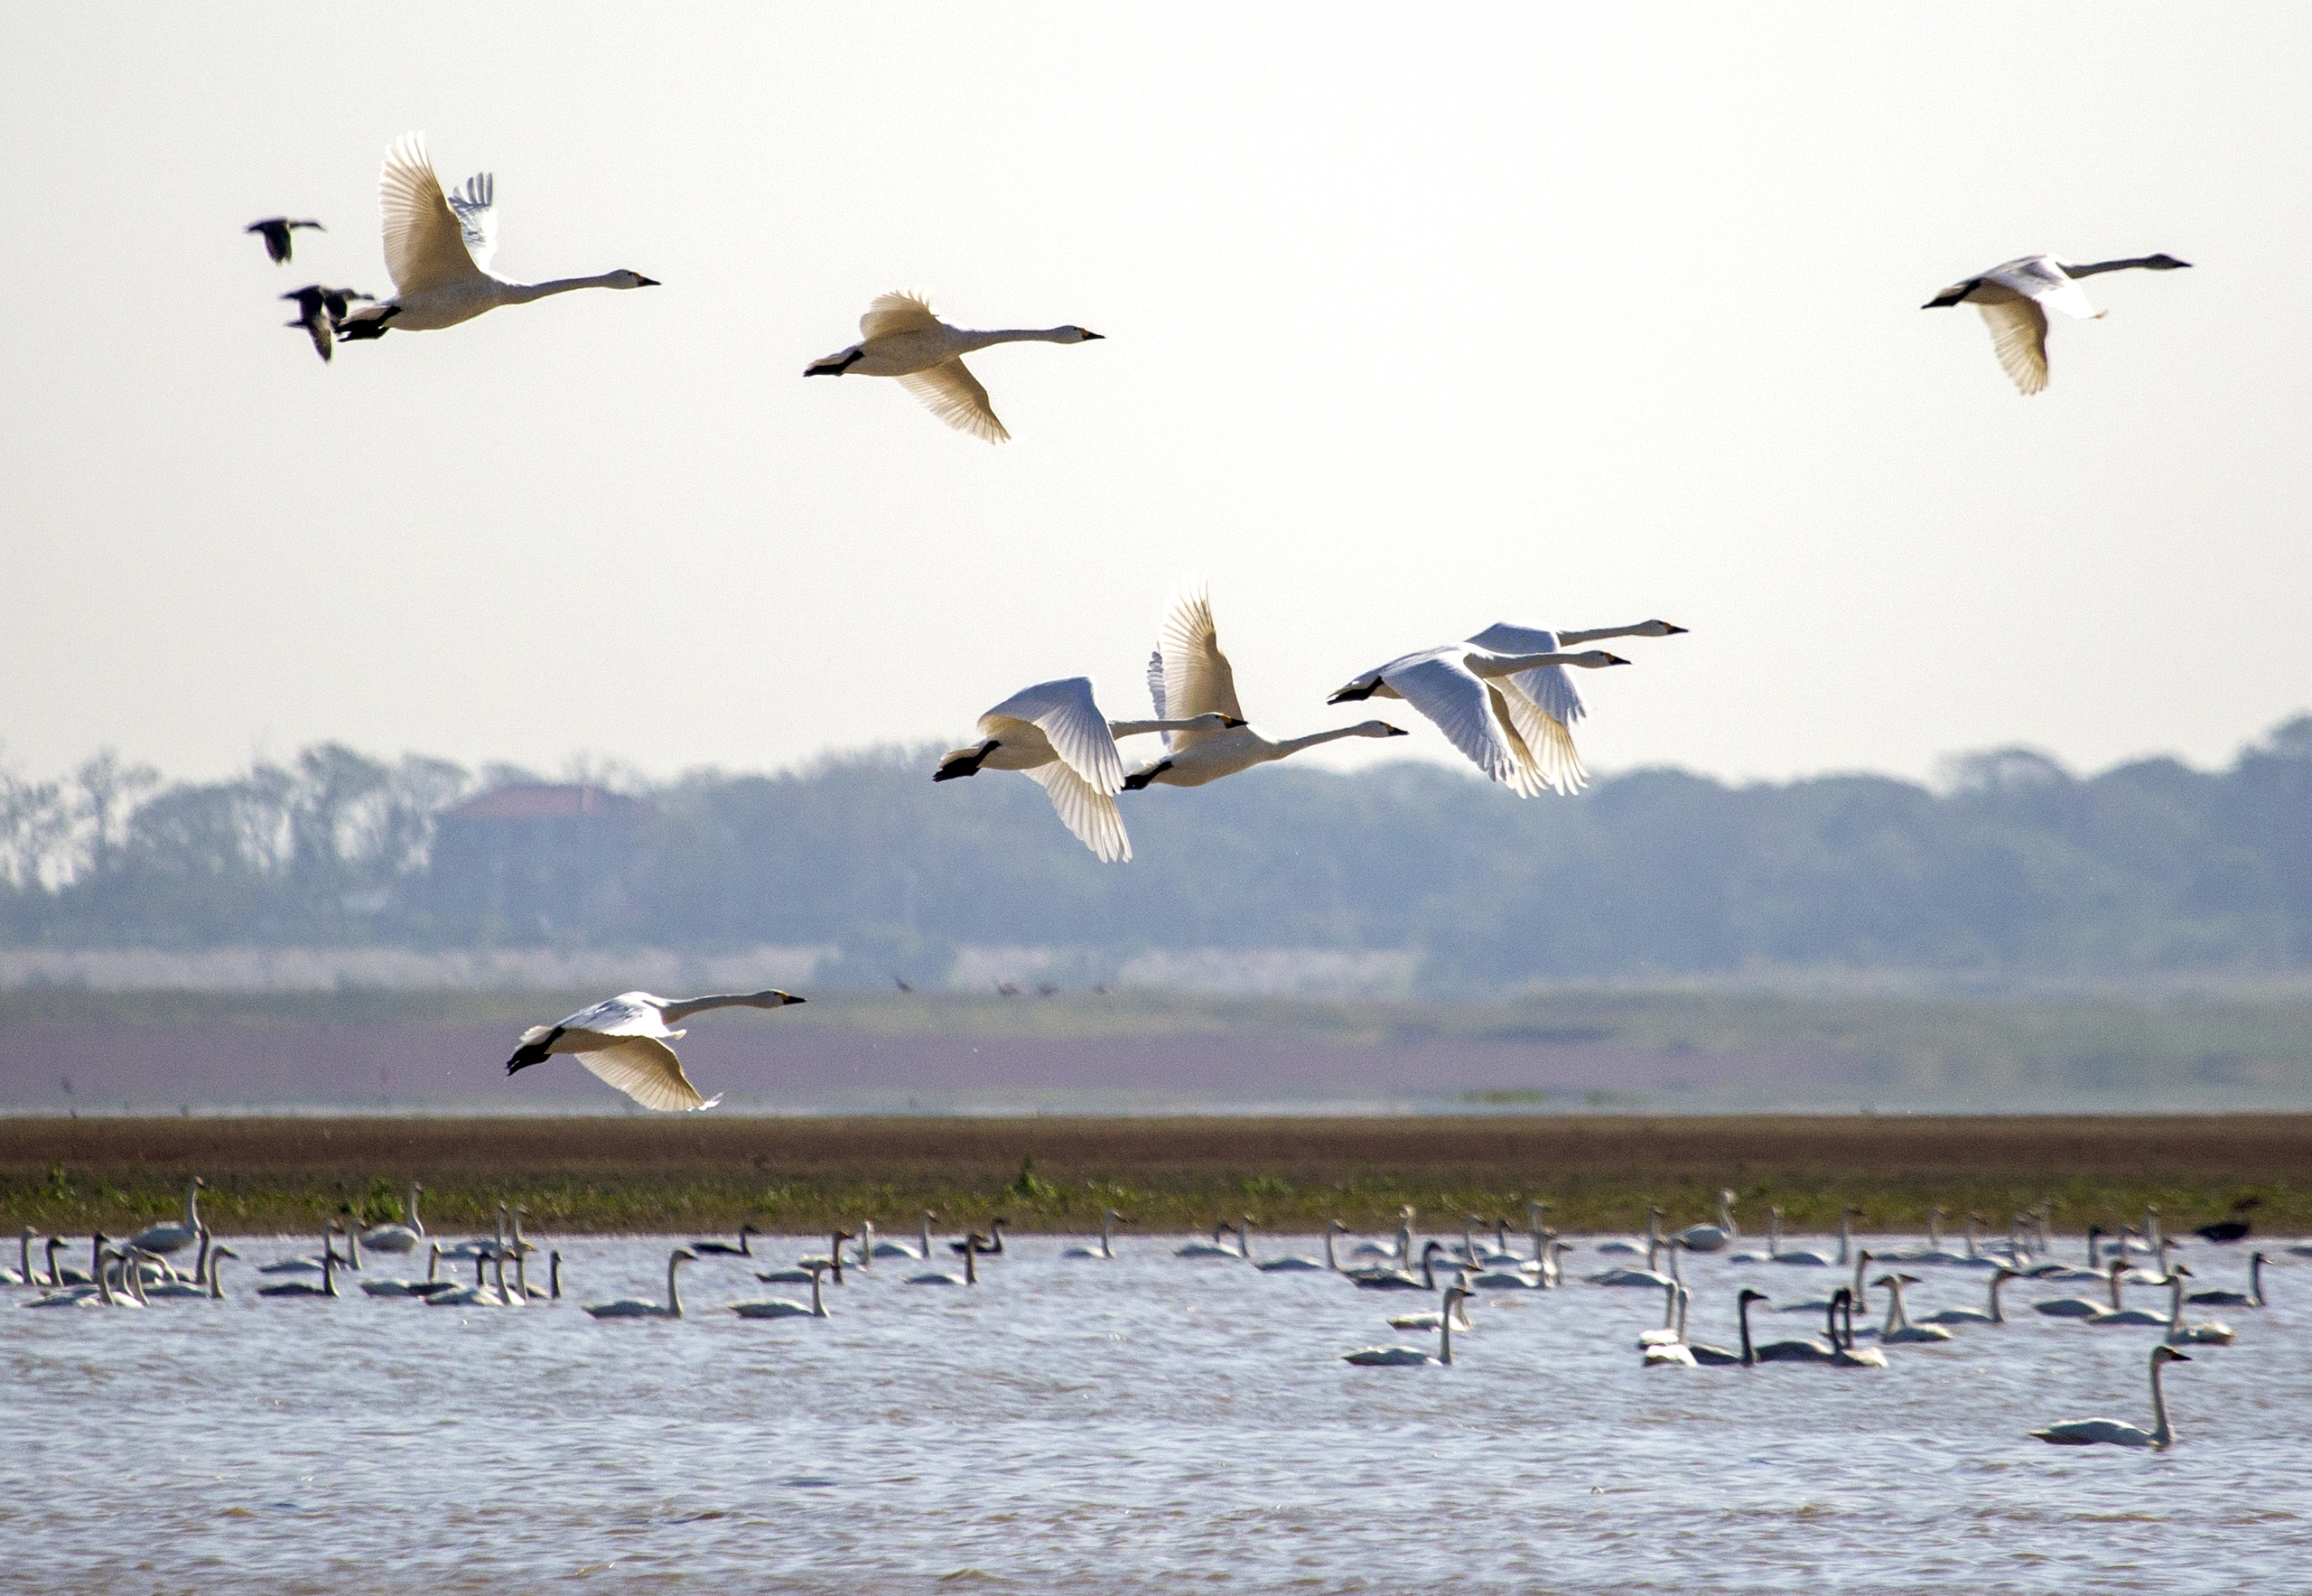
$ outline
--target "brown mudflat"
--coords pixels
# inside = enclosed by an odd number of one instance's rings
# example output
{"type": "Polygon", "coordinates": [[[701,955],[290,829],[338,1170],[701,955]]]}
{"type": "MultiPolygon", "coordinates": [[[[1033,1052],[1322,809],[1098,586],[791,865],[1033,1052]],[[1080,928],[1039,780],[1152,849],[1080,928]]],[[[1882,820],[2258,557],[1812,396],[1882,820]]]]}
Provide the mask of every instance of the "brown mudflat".
{"type": "Polygon", "coordinates": [[[175,1212],[191,1173],[207,1179],[204,1214],[219,1230],[303,1231],[350,1206],[371,1221],[396,1216],[407,1181],[424,1181],[430,1227],[485,1230],[497,1201],[522,1201],[540,1230],[653,1231],[734,1227],[742,1218],[791,1232],[872,1217],[886,1228],[911,1228],[919,1208],[936,1208],[951,1228],[1003,1213],[1021,1229],[1086,1229],[1111,1205],[1145,1229],[1192,1229],[1246,1212],[1273,1227],[1313,1229],[1328,1217],[1377,1228],[1412,1202],[1430,1227],[1452,1227],[1468,1213],[1522,1223],[1528,1198],[1550,1201],[1552,1224],[1572,1232],[1639,1227],[1649,1202],[1680,1224],[1710,1217],[1717,1188],[1732,1187],[1748,1228],[1764,1229],[1764,1204],[1780,1205],[1792,1229],[1830,1229],[1842,1203],[1860,1208],[1863,1229],[1921,1228],[1930,1204],[1980,1213],[2000,1232],[2018,1209],[2053,1196],[2061,1229],[2140,1221],[2145,1203],[2158,1203],[2171,1234],[2226,1215],[2238,1197],[2258,1195],[2257,1229],[2274,1234],[2312,1231],[2312,1115],[1956,1117],[1537,1115],[1347,1119],[749,1118],[715,1115],[638,1118],[113,1118],[0,1120],[0,1219],[62,1233],[116,1227],[175,1212]]]}

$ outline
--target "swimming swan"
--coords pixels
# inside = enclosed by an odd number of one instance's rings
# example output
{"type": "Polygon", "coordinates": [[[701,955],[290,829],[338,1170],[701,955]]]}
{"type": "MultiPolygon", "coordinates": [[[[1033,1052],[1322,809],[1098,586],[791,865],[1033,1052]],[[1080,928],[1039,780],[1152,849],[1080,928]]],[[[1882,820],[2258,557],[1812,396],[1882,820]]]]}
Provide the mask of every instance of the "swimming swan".
{"type": "Polygon", "coordinates": [[[1944,289],[1921,308],[1947,308],[1962,303],[1974,303],[1989,328],[1999,363],[2023,396],[2036,395],[2047,386],[2048,375],[2046,342],[2050,306],[2078,319],[2099,319],[2106,313],[2094,308],[2076,282],[2090,275],[2131,268],[2162,271],[2186,268],[2191,264],[2163,254],[2090,263],[2071,263],[2047,254],[2018,258],[1944,289]]]}
{"type": "Polygon", "coordinates": [[[1114,1209],[1104,1211],[1101,1226],[1100,1244],[1097,1249],[1079,1245],[1066,1248],[1058,1255],[1063,1258],[1074,1258],[1111,1260],[1114,1258],[1112,1243],[1114,1224],[1129,1222],[1114,1209]]]}
{"type": "Polygon", "coordinates": [[[2186,1355],[2163,1344],[2154,1347],[2149,1353],[2149,1377],[2156,1428],[2148,1432],[2130,1424],[2102,1418],[2065,1422],[2028,1433],[2035,1438],[2055,1444],[2070,1445],[2106,1444],[2165,1450],[2176,1439],[2165,1403],[2161,1372],[2168,1363],[2191,1360],[2186,1355]]]}
{"type": "Polygon", "coordinates": [[[129,1238],[127,1245],[153,1254],[173,1254],[194,1243],[199,1237],[201,1228],[198,1208],[199,1192],[205,1188],[205,1181],[196,1174],[187,1184],[184,1203],[185,1218],[182,1223],[161,1223],[151,1226],[129,1238]]]}
{"type": "Polygon", "coordinates": [[[428,1238],[417,1206],[423,1189],[419,1183],[412,1182],[408,1190],[406,1224],[386,1223],[359,1232],[359,1243],[377,1251],[401,1254],[410,1253],[428,1238]]]}
{"type": "Polygon", "coordinates": [[[553,1025],[527,1030],[506,1066],[508,1076],[559,1054],[572,1054],[583,1067],[645,1107],[666,1112],[710,1109],[722,1099],[703,1097],[685,1074],[678,1058],[667,1043],[685,1034],[674,1026],[690,1015],[714,1009],[741,1006],[773,1009],[806,1001],[784,991],[768,990],[750,994],[713,995],[671,1001],[640,990],[626,993],[569,1016],[553,1025]]]}
{"type": "Polygon", "coordinates": [[[1217,715],[1219,723],[1167,733],[1165,754],[1125,777],[1123,786],[1127,790],[1142,790],[1152,783],[1194,788],[1332,742],[1352,737],[1385,738],[1408,734],[1385,722],[1376,721],[1277,742],[1247,724],[1234,685],[1232,666],[1217,644],[1208,593],[1198,587],[1184,587],[1173,599],[1160,630],[1160,648],[1150,658],[1148,683],[1156,717],[1217,715]]]}
{"type": "Polygon", "coordinates": [[[935,1210],[922,1210],[920,1217],[920,1235],[918,1247],[911,1247],[904,1242],[880,1239],[873,1242],[871,1250],[873,1256],[927,1260],[931,1256],[932,1247],[929,1226],[931,1221],[937,1217],[935,1210]]]}
{"type": "Polygon", "coordinates": [[[2251,1254],[2250,1264],[2250,1289],[2245,1293],[2226,1289],[2211,1289],[2189,1293],[2185,1300],[2195,1304],[2262,1307],[2266,1305],[2261,1281],[2265,1254],[2259,1251],[2251,1254]]]}
{"type": "Polygon", "coordinates": [[[985,389],[961,361],[964,355],[998,344],[1024,341],[1072,344],[1103,338],[1075,324],[1041,330],[965,331],[939,322],[926,299],[904,291],[879,295],[860,321],[862,341],[806,367],[805,377],[854,375],[893,378],[945,424],[993,443],[1008,441],[1010,434],[993,411],[985,389]]]}
{"type": "Polygon", "coordinates": [[[828,1265],[815,1261],[810,1269],[811,1300],[807,1306],[787,1299],[772,1299],[741,1302],[729,1304],[730,1310],[742,1319],[772,1319],[803,1317],[823,1319],[831,1317],[824,1303],[821,1277],[828,1265]]]}
{"type": "Polygon", "coordinates": [[[592,276],[526,284],[498,277],[488,271],[499,239],[492,173],[476,173],[459,190],[446,195],[428,157],[423,133],[409,133],[389,145],[379,177],[385,261],[397,293],[384,302],[350,311],[336,328],[340,341],[377,339],[387,331],[446,329],[496,309],[583,288],[631,289],[657,285],[655,281],[626,268],[592,276]]]}
{"type": "Polygon", "coordinates": [[[1452,1363],[1452,1334],[1456,1324],[1452,1311],[1467,1292],[1456,1284],[1445,1288],[1438,1329],[1440,1337],[1440,1352],[1433,1357],[1416,1349],[1397,1346],[1366,1348],[1343,1356],[1343,1361],[1362,1367],[1450,1367],[1452,1363]]]}
{"type": "Polygon", "coordinates": [[[750,1238],[765,1233],[750,1223],[743,1223],[738,1232],[736,1244],[719,1240],[706,1241],[693,1240],[689,1245],[694,1253],[700,1256],[736,1256],[751,1257],[750,1238]]]}
{"type": "Polygon", "coordinates": [[[696,1255],[689,1247],[676,1247],[668,1256],[667,1302],[665,1305],[643,1299],[621,1299],[603,1303],[585,1305],[584,1311],[596,1320],[638,1318],[681,1319],[683,1311],[678,1293],[677,1271],[680,1263],[695,1260],[696,1255]]]}
{"type": "Polygon", "coordinates": [[[1916,1322],[1925,1325],[1985,1323],[2003,1325],[2007,1322],[2001,1308],[2000,1289],[2006,1281],[2021,1277],[2017,1271],[2004,1266],[1995,1269],[1989,1283],[1987,1309],[1980,1310],[1963,1307],[1948,1308],[1921,1317],[1916,1322]]]}
{"type": "Polygon", "coordinates": [[[965,1250],[962,1254],[965,1268],[961,1276],[940,1271],[933,1271],[908,1277],[906,1283],[912,1285],[942,1286],[975,1286],[977,1283],[975,1259],[981,1249],[968,1245],[980,1239],[976,1234],[967,1232],[965,1250]]]}
{"type": "Polygon", "coordinates": [[[2235,1331],[2230,1326],[2220,1321],[2205,1321],[2187,1325],[2183,1317],[2186,1299],[2184,1287],[2191,1274],[2187,1266],[2178,1262],[2171,1271],[2168,1283],[2171,1293],[2171,1305],[2164,1341],[2169,1345],[2230,1345],[2235,1339],[2235,1331]]]}

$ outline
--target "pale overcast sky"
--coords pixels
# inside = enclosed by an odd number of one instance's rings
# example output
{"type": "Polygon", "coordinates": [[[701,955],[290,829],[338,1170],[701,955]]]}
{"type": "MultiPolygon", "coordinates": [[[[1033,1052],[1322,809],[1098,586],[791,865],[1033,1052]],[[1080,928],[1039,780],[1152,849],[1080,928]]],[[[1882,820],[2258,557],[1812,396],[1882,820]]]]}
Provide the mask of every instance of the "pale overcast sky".
{"type": "MultiPolygon", "coordinates": [[[[0,229],[0,352],[11,394],[0,448],[9,617],[0,695],[6,761],[45,774],[107,742],[176,775],[213,774],[318,740],[556,768],[578,751],[666,775],[698,764],[762,770],[873,742],[963,741],[979,711],[1037,678],[1091,673],[1112,714],[1136,713],[1157,616],[1179,577],[1206,573],[1249,713],[1280,736],[1343,723],[1324,695],[1364,667],[1506,618],[1586,627],[1660,615],[1692,628],[1588,687],[1593,768],[1668,762],[1740,779],[1860,768],[1924,775],[1949,751],[2023,742],[2088,769],[2153,751],[2211,763],[2312,700],[2307,422],[2312,12],[2301,6],[1772,7],[551,5],[18,7],[0,61],[0,126],[19,177],[0,229]],[[497,173],[503,275],[534,279],[635,267],[663,288],[573,295],[315,358],[275,294],[316,278],[386,293],[375,191],[387,144],[422,128],[445,181],[497,173]],[[887,380],[803,381],[806,361],[847,344],[870,298],[903,285],[965,326],[1086,324],[1106,342],[994,349],[972,360],[1016,441],[996,448],[946,430],[887,380]],[[2095,279],[2107,319],[2054,329],[2050,391],[2018,397],[1973,312],[1917,308],[1944,284],[2038,249],[2084,259],[2169,250],[2196,269],[2095,279]],[[241,225],[282,211],[327,221],[277,268],[241,225]]],[[[1423,722],[1416,737],[1338,754],[1453,757],[1423,722]]]]}

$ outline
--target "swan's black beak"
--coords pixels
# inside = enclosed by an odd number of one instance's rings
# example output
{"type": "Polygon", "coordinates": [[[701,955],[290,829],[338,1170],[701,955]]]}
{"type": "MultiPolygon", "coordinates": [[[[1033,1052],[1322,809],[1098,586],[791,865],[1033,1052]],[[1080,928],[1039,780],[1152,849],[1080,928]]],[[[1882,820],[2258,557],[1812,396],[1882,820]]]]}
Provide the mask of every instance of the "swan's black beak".
{"type": "Polygon", "coordinates": [[[1104,341],[1104,335],[1079,328],[1079,332],[1083,341],[1104,341]]]}
{"type": "Polygon", "coordinates": [[[785,999],[785,1003],[789,1005],[804,1003],[806,1000],[801,996],[791,994],[782,994],[785,999]]]}
{"type": "Polygon", "coordinates": [[[1670,623],[1664,622],[1667,635],[1683,635],[1688,633],[1691,630],[1670,623]]]}
{"type": "Polygon", "coordinates": [[[1629,664],[1629,660],[1620,657],[1608,654],[1606,663],[1609,666],[1618,666],[1629,664]]]}
{"type": "Polygon", "coordinates": [[[1388,725],[1384,735],[1391,736],[1406,736],[1411,734],[1407,730],[1392,725],[1388,725]]]}
{"type": "Polygon", "coordinates": [[[645,287],[661,285],[659,282],[637,274],[637,286],[645,287]]]}
{"type": "Polygon", "coordinates": [[[1223,715],[1224,724],[1228,729],[1235,729],[1243,727],[1248,724],[1247,721],[1242,718],[1223,715]]]}

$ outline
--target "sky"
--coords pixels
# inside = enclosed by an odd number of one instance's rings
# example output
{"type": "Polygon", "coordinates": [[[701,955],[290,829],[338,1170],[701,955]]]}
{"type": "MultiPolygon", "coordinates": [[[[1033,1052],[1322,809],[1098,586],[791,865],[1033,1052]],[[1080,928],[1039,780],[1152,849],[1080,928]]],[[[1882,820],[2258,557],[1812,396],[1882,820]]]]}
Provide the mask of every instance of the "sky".
{"type": "MultiPolygon", "coordinates": [[[[21,177],[1,219],[0,548],[9,570],[0,761],[45,775],[108,744],[177,776],[215,776],[317,741],[559,769],[579,755],[648,772],[785,768],[834,749],[969,739],[976,714],[1033,680],[1088,673],[1112,716],[1143,713],[1142,665],[1174,585],[1205,577],[1248,714],[1280,737],[1365,718],[1323,699],[1358,671],[1506,619],[1585,628],[1666,617],[1692,635],[1624,646],[1635,667],[1585,677],[1592,769],[1673,764],[1741,780],[1862,768],[1924,777],[1951,752],[2020,742],[2085,769],[2162,751],[2212,765],[2312,701],[2312,540],[2305,537],[2312,147],[2303,134],[2312,10],[2045,4],[1970,17],[1905,6],[524,6],[266,7],[23,9],[0,57],[0,126],[21,177]],[[275,295],[314,279],[386,294],[375,192],[386,145],[418,128],[446,182],[496,173],[502,275],[532,280],[633,267],[663,287],[573,294],[316,357],[275,295]],[[996,448],[946,429],[889,380],[802,380],[805,363],[850,343],[872,297],[918,287],[959,325],[1087,325],[1104,342],[992,349],[971,359],[1015,441],[996,448]],[[2083,260],[2168,250],[2194,270],[2095,278],[2103,320],[2055,327],[2049,391],[2018,397],[1973,312],[1919,309],[1944,285],[2041,249],[2083,260]],[[283,211],[326,221],[276,267],[242,225],[283,211]]],[[[1456,758],[1418,717],[1413,738],[1336,745],[1311,759],[1456,758]]]]}

